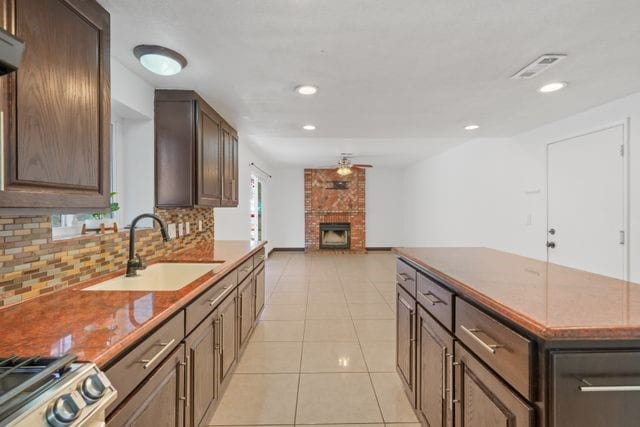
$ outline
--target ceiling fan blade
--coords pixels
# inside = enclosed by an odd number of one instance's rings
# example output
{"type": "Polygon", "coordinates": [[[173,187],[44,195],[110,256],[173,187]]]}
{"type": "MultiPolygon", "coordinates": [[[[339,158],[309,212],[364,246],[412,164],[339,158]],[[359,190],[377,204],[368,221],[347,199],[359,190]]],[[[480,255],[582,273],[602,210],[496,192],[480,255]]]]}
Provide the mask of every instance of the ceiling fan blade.
{"type": "Polygon", "coordinates": [[[351,166],[358,168],[372,168],[373,166],[374,165],[366,164],[354,164],[351,166]]]}

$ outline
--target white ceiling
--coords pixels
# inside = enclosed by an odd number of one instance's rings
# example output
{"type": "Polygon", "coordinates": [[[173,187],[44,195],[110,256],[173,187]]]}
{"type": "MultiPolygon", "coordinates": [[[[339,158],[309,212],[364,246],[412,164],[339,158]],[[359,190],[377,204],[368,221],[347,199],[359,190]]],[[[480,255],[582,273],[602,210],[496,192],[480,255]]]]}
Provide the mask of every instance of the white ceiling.
{"type": "Polygon", "coordinates": [[[640,90],[640,2],[636,0],[268,0],[100,0],[112,14],[112,48],[114,56],[157,88],[194,88],[264,153],[282,163],[311,166],[321,158],[337,156],[340,151],[379,154],[377,164],[402,164],[454,145],[471,135],[461,128],[472,121],[482,125],[473,137],[509,136],[640,90]],[[180,51],[190,63],[178,76],[162,77],[151,75],[133,58],[132,47],[141,43],[162,45],[180,51]],[[543,53],[567,53],[568,58],[533,80],[509,80],[510,76],[543,53]],[[571,85],[557,94],[541,95],[535,91],[542,83],[566,79],[571,85]],[[321,88],[317,96],[303,97],[292,91],[300,83],[316,84],[321,88]],[[299,127],[309,121],[319,128],[310,134],[299,127]]]}

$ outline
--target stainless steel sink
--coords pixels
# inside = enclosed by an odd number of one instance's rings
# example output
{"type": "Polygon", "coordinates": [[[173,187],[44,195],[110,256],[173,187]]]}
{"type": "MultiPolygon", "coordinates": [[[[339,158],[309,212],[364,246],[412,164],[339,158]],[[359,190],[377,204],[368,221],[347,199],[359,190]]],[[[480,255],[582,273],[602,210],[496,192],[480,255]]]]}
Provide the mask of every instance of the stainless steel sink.
{"type": "Polygon", "coordinates": [[[222,268],[222,263],[158,263],[147,267],[145,270],[138,270],[138,276],[132,277],[121,276],[108,280],[82,290],[86,291],[175,291],[180,289],[207,273],[222,268]]]}

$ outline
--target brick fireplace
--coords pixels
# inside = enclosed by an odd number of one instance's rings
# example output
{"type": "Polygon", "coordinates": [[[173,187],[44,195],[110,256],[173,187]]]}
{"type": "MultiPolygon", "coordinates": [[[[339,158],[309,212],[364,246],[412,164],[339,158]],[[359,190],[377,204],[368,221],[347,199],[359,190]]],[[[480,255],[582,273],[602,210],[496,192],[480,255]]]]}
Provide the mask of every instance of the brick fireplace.
{"type": "Polygon", "coordinates": [[[343,177],[339,176],[334,169],[305,169],[304,175],[305,189],[305,250],[308,252],[324,250],[347,250],[359,252],[365,252],[365,171],[353,168],[353,174],[343,177]]]}

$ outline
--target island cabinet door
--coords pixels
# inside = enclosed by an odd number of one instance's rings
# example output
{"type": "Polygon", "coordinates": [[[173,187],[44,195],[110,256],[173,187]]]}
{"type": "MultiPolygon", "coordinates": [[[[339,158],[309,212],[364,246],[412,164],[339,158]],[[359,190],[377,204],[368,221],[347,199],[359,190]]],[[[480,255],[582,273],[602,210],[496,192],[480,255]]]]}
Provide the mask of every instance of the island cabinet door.
{"type": "Polygon", "coordinates": [[[186,338],[187,350],[186,360],[188,368],[188,374],[186,379],[187,397],[186,425],[194,427],[208,421],[206,417],[209,410],[214,404],[218,397],[218,391],[216,374],[219,372],[217,368],[218,363],[216,339],[217,335],[215,313],[212,313],[201,325],[186,338]]]}
{"type": "Polygon", "coordinates": [[[619,350],[621,351],[601,350],[599,351],[561,351],[551,353],[551,409],[550,424],[554,427],[572,426],[591,427],[637,427],[640,423],[640,351],[619,350]]]}
{"type": "Polygon", "coordinates": [[[398,284],[396,290],[397,315],[396,320],[397,325],[396,354],[397,370],[403,383],[406,392],[410,399],[412,405],[415,405],[416,392],[415,381],[416,374],[415,369],[415,345],[416,301],[398,284]]]}
{"type": "Polygon", "coordinates": [[[157,367],[155,371],[134,394],[110,416],[107,422],[107,427],[116,427],[125,426],[130,427],[167,426],[183,427],[184,423],[185,406],[187,398],[185,394],[185,376],[187,369],[185,359],[185,348],[183,343],[157,367]]]}
{"type": "Polygon", "coordinates": [[[477,359],[456,342],[455,347],[454,377],[455,381],[454,419],[456,427],[497,426],[510,426],[525,427],[534,426],[534,409],[498,377],[490,371],[477,359]]]}
{"type": "Polygon", "coordinates": [[[453,337],[424,310],[418,306],[417,351],[417,409],[424,422],[431,427],[449,427],[453,425],[453,382],[452,365],[454,349],[453,344],[453,337]]]}
{"type": "Polygon", "coordinates": [[[246,342],[249,337],[254,323],[255,296],[253,276],[249,274],[238,287],[239,306],[240,310],[239,315],[239,344],[242,349],[246,343],[246,342]]]}
{"type": "Polygon", "coordinates": [[[261,312],[264,306],[265,302],[265,275],[264,262],[261,267],[260,265],[254,274],[255,276],[255,314],[256,320],[261,312]]]}
{"type": "Polygon", "coordinates": [[[220,366],[219,384],[222,385],[226,384],[228,378],[229,378],[237,359],[237,353],[238,347],[236,326],[238,318],[237,297],[235,291],[225,298],[216,311],[217,315],[217,323],[219,330],[218,339],[220,366]]]}

